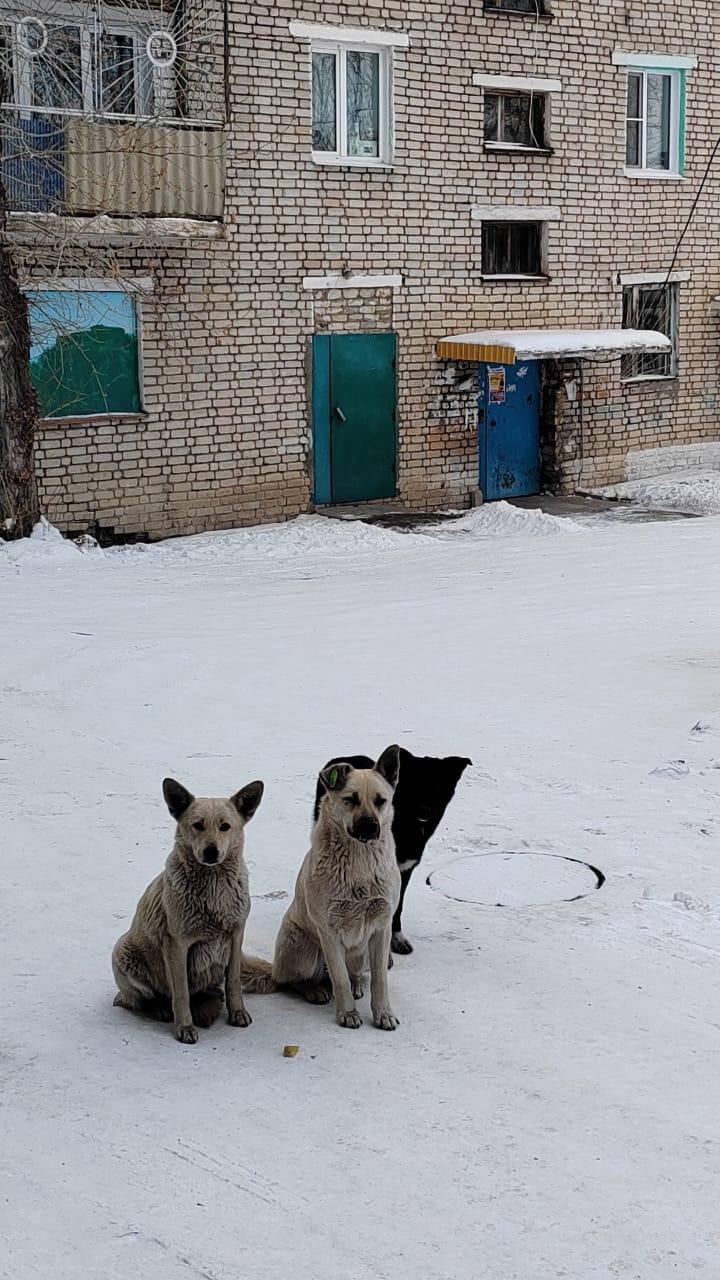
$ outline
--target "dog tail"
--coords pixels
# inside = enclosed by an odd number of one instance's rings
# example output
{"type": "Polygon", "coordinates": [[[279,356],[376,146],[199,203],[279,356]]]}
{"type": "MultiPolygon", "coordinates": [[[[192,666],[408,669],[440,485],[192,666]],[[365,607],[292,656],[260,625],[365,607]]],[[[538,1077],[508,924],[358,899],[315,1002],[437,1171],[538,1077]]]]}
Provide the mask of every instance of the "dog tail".
{"type": "Polygon", "coordinates": [[[272,964],[262,958],[243,954],[241,970],[241,979],[243,992],[249,994],[269,994],[275,992],[278,988],[272,976],[272,964]]]}

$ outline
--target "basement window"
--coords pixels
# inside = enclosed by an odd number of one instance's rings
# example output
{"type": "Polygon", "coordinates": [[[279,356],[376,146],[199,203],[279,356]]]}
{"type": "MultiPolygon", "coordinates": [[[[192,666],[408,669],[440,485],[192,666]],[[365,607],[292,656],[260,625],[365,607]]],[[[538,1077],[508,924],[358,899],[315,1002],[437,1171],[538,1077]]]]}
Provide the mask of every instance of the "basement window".
{"type": "Polygon", "coordinates": [[[43,290],[27,291],[31,336],[30,371],[42,418],[58,419],[133,414],[141,411],[137,312],[134,298],[125,292],[113,290],[43,290]]]}
{"type": "Polygon", "coordinates": [[[519,14],[525,14],[533,16],[549,16],[547,0],[484,0],[484,6],[485,11],[519,14]]]}
{"type": "Polygon", "coordinates": [[[544,274],[543,259],[543,222],[519,221],[502,222],[482,221],[482,275],[490,277],[520,278],[525,277],[539,277],[544,274]]]}
{"type": "Polygon", "coordinates": [[[486,91],[484,107],[484,139],[487,147],[529,150],[547,150],[545,119],[546,98],[542,93],[492,93],[486,91]]]}
{"type": "Polygon", "coordinates": [[[636,381],[654,379],[670,379],[677,376],[678,316],[678,284],[655,283],[628,286],[623,289],[623,327],[661,332],[671,339],[672,352],[656,354],[637,353],[623,357],[621,374],[624,381],[636,381]]]}

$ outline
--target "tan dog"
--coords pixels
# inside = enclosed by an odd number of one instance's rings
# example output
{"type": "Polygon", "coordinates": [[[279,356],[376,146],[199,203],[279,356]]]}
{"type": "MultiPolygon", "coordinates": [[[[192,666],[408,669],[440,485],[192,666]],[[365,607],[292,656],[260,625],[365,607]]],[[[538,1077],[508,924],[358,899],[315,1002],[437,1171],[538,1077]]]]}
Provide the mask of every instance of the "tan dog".
{"type": "Polygon", "coordinates": [[[252,1021],[244,1005],[241,982],[242,943],[250,905],[247,868],[244,859],[244,828],[260,804],[265,784],[259,781],[250,783],[228,799],[196,798],[173,779],[164,779],[163,794],[171,814],[177,821],[175,844],[162,873],[148,886],[138,905],[131,927],[117,942],[111,959],[118,990],[114,1004],[167,1022],[174,1019],[176,1039],[190,1045],[198,1040],[196,1028],[210,1026],[227,1002],[229,1024],[246,1028],[252,1021]]]}
{"type": "Polygon", "coordinates": [[[375,1026],[393,1031],[399,1023],[390,1006],[387,981],[392,918],[399,901],[401,884],[392,832],[392,800],[399,773],[399,747],[387,747],[373,768],[355,769],[345,761],[324,768],[319,776],[323,792],[312,834],[311,846],[298,875],[293,902],[284,916],[276,942],[273,965],[247,956],[242,964],[246,990],[265,991],[283,987],[298,989],[310,1002],[327,1003],[331,997],[327,982],[328,974],[335,997],[337,1022],[343,1027],[358,1028],[362,1021],[354,1002],[362,996],[362,974],[369,962],[371,978],[371,1005],[375,1026]]]}

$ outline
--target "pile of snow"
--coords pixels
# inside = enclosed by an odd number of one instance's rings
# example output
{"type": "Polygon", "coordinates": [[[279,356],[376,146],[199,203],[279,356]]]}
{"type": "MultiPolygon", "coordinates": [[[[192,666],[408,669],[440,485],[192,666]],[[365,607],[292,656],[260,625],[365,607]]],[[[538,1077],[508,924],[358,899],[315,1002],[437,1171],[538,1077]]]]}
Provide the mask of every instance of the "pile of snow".
{"type": "Polygon", "coordinates": [[[632,480],[593,491],[593,495],[623,501],[639,503],[649,508],[672,510],[693,515],[720,515],[720,470],[688,470],[632,480]]]}
{"type": "Polygon", "coordinates": [[[516,535],[533,537],[560,534],[575,534],[583,531],[575,521],[550,515],[539,509],[518,508],[505,501],[499,501],[476,508],[454,520],[423,530],[435,538],[452,538],[457,536],[490,537],[504,537],[516,535]]]}
{"type": "Polygon", "coordinates": [[[579,532],[579,526],[571,521],[550,516],[539,510],[521,510],[505,502],[497,502],[435,526],[423,526],[408,532],[369,524],[359,520],[337,520],[322,516],[306,515],[281,524],[269,524],[171,539],[151,544],[131,544],[102,550],[92,538],[70,541],[45,519],[37,525],[30,538],[0,544],[0,563],[22,569],[37,564],[47,567],[78,565],[91,554],[111,562],[140,560],[163,564],[211,561],[217,563],[242,558],[257,560],[338,559],[349,556],[421,549],[430,545],[433,539],[504,537],[513,535],[532,536],[579,532]]]}
{"type": "Polygon", "coordinates": [[[102,557],[103,552],[94,539],[86,537],[76,542],[64,537],[59,530],[43,518],[35,527],[30,537],[8,542],[0,541],[0,566],[7,565],[20,568],[36,565],[47,567],[54,567],[69,564],[79,564],[89,553],[102,557]]]}
{"type": "Polygon", "coordinates": [[[407,538],[402,533],[365,524],[359,521],[340,521],[321,516],[305,515],[281,524],[267,524],[172,539],[152,544],[136,544],[112,549],[108,554],[123,557],[151,557],[163,562],[232,559],[239,557],[287,559],[297,557],[341,557],[352,554],[392,551],[407,544],[407,538]]]}

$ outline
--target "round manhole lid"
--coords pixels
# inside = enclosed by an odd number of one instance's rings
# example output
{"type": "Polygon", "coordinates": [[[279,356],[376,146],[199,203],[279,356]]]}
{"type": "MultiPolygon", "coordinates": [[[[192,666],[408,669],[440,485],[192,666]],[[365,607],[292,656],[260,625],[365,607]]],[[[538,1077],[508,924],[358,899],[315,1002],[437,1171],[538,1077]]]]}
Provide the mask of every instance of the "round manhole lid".
{"type": "Polygon", "coordinates": [[[601,887],[605,878],[602,872],[583,861],[559,855],[508,851],[499,853],[463,855],[427,876],[427,885],[454,900],[482,905],[516,907],[551,905],[558,902],[573,901],[586,896],[601,887]]]}

